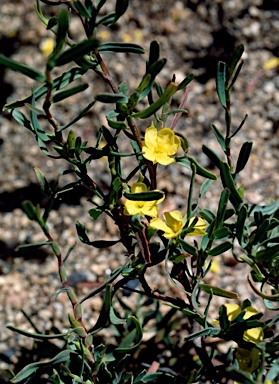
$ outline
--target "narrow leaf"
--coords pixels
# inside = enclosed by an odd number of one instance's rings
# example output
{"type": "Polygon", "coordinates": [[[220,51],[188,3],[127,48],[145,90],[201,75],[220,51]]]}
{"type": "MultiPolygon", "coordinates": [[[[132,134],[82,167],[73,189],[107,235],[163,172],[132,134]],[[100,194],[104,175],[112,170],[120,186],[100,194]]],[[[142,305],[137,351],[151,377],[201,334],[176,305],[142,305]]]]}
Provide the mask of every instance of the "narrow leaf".
{"type": "Polygon", "coordinates": [[[241,44],[237,46],[230,59],[227,65],[228,67],[229,77],[230,79],[244,51],[244,46],[245,45],[241,44]]]}
{"type": "Polygon", "coordinates": [[[236,174],[242,171],[246,165],[250,156],[252,148],[253,143],[251,142],[244,142],[242,146],[240,151],[236,166],[235,173],[236,174]]]}
{"type": "Polygon", "coordinates": [[[98,241],[94,241],[87,243],[90,245],[94,246],[96,248],[107,248],[112,246],[120,242],[122,240],[96,240],[98,241]]]}
{"type": "Polygon", "coordinates": [[[18,72],[39,82],[44,82],[45,80],[45,75],[36,69],[33,68],[8,58],[2,55],[0,55],[0,64],[1,64],[10,69],[16,72],[18,72]]]}
{"type": "Polygon", "coordinates": [[[124,43],[118,42],[120,43],[108,42],[110,43],[105,43],[98,46],[98,51],[104,53],[109,52],[130,53],[143,54],[145,53],[144,49],[140,46],[136,44],[128,43],[124,43]]]}
{"type": "Polygon", "coordinates": [[[122,103],[127,103],[128,101],[128,100],[127,96],[120,94],[106,93],[102,93],[104,94],[99,94],[95,96],[95,99],[100,102],[107,103],[117,103],[115,102],[122,103]]]}
{"type": "Polygon", "coordinates": [[[153,201],[158,200],[164,197],[164,193],[160,191],[146,191],[148,192],[131,193],[125,192],[124,195],[128,200],[137,201],[153,201]]]}
{"type": "Polygon", "coordinates": [[[189,169],[190,170],[192,170],[192,168],[191,164],[194,164],[196,168],[196,172],[197,174],[212,180],[217,180],[217,176],[214,174],[208,171],[199,164],[194,158],[188,156],[186,157],[180,157],[176,158],[176,162],[181,165],[189,169]]]}
{"type": "Polygon", "coordinates": [[[211,249],[208,253],[208,255],[212,256],[216,256],[221,254],[232,248],[232,244],[230,242],[226,241],[211,249]]]}
{"type": "Polygon", "coordinates": [[[223,107],[226,109],[226,90],[225,92],[226,84],[226,64],[223,62],[219,61],[217,65],[217,75],[216,79],[217,93],[220,101],[223,107]]]}
{"type": "Polygon", "coordinates": [[[60,339],[65,339],[66,335],[67,337],[70,331],[71,333],[71,330],[69,330],[65,333],[59,334],[52,334],[48,335],[44,334],[36,333],[29,332],[25,330],[23,330],[13,326],[7,326],[7,328],[14,332],[16,332],[27,337],[36,339],[41,340],[60,339]]]}
{"type": "Polygon", "coordinates": [[[221,147],[224,152],[226,151],[226,148],[225,139],[221,132],[220,132],[214,124],[211,124],[211,128],[215,136],[221,147]]]}
{"type": "Polygon", "coordinates": [[[206,284],[199,283],[199,287],[202,289],[206,292],[209,293],[213,293],[213,295],[227,298],[232,299],[238,299],[239,297],[237,293],[235,292],[225,290],[218,287],[213,286],[206,284]]]}
{"type": "Polygon", "coordinates": [[[51,102],[56,103],[61,101],[71,96],[84,91],[88,88],[88,84],[81,84],[83,85],[76,86],[64,91],[62,91],[52,96],[51,101],[51,102]]]}
{"type": "Polygon", "coordinates": [[[185,241],[181,239],[180,238],[180,243],[185,251],[191,255],[196,256],[197,256],[197,252],[196,248],[189,244],[185,241]]]}
{"type": "Polygon", "coordinates": [[[56,356],[54,358],[47,361],[32,363],[24,367],[11,381],[13,383],[18,383],[28,378],[34,374],[38,369],[56,364],[60,364],[70,360],[70,354],[76,354],[74,351],[70,350],[65,350],[61,352],[56,356]]]}
{"type": "MultiPolygon", "coordinates": [[[[87,69],[79,68],[80,67],[75,67],[73,68],[59,76],[53,80],[53,86],[52,91],[54,92],[55,91],[63,88],[77,79],[87,72],[87,69]]],[[[33,94],[31,94],[31,95],[25,98],[5,105],[5,110],[9,110],[23,106],[27,103],[31,103],[33,94]]],[[[48,85],[42,85],[42,86],[35,90],[34,95],[35,101],[37,101],[45,97],[47,93],[48,89],[48,85]]]]}
{"type": "Polygon", "coordinates": [[[195,77],[195,75],[194,74],[191,74],[187,75],[185,79],[183,81],[182,80],[178,86],[178,90],[180,90],[186,87],[195,77]]]}
{"type": "Polygon", "coordinates": [[[231,172],[227,163],[225,162],[221,162],[220,165],[220,171],[222,183],[224,187],[229,189],[231,193],[230,196],[230,200],[233,205],[237,210],[241,204],[242,204],[243,200],[235,186],[234,181],[232,177],[231,172]]]}
{"type": "Polygon", "coordinates": [[[57,66],[61,66],[75,60],[76,59],[86,54],[88,54],[98,47],[100,41],[96,40],[85,40],[73,46],[59,55],[55,58],[55,63],[57,66]]]}
{"type": "Polygon", "coordinates": [[[220,164],[221,160],[220,158],[215,152],[205,145],[202,145],[202,150],[208,157],[213,164],[219,168],[220,168],[220,164]]]}
{"type": "Polygon", "coordinates": [[[152,115],[158,110],[162,107],[162,105],[169,101],[172,96],[176,93],[177,89],[177,85],[174,83],[170,83],[165,90],[160,98],[152,104],[146,109],[140,112],[134,113],[132,117],[144,119],[151,116],[152,115]]]}

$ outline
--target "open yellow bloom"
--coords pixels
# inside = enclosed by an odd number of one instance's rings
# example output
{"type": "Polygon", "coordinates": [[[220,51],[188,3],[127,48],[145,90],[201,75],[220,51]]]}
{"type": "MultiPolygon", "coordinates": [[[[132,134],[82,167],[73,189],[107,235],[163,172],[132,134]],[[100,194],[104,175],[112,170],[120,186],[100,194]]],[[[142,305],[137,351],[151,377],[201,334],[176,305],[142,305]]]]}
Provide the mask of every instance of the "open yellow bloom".
{"type": "Polygon", "coordinates": [[[252,373],[258,368],[260,362],[260,358],[261,354],[260,350],[255,347],[254,347],[250,350],[252,351],[241,348],[237,348],[235,355],[236,358],[238,362],[239,366],[240,369],[245,372],[252,373]]]}
{"type": "Polygon", "coordinates": [[[180,146],[180,141],[179,137],[175,135],[173,131],[169,128],[164,128],[158,132],[155,126],[150,126],[146,131],[143,145],[142,149],[144,157],[149,160],[154,164],[158,163],[164,165],[168,165],[176,161],[172,156],[177,152],[180,146]]]}
{"type": "MultiPolygon", "coordinates": [[[[151,201],[133,201],[126,198],[125,200],[124,207],[124,214],[128,216],[132,216],[138,214],[149,216],[154,218],[158,216],[158,209],[157,205],[163,201],[165,197],[161,198],[162,199],[151,201]]],[[[143,183],[141,182],[137,182],[132,185],[131,189],[131,193],[137,193],[144,192],[148,191],[148,190],[147,186],[143,183]]]]}
{"type": "MultiPolygon", "coordinates": [[[[150,227],[158,230],[162,230],[164,233],[164,237],[168,239],[175,238],[181,233],[183,228],[186,225],[183,221],[182,213],[177,210],[172,211],[164,213],[165,222],[159,218],[155,218],[150,221],[150,227]]],[[[203,230],[206,228],[206,224],[203,219],[199,218],[198,217],[198,221],[194,227],[192,232],[188,233],[187,236],[195,236],[193,235],[202,236],[207,233],[203,230]]],[[[194,218],[190,218],[189,225],[193,222],[194,218]]]]}
{"type": "MultiPolygon", "coordinates": [[[[261,327],[255,327],[244,331],[243,336],[243,340],[249,342],[256,344],[260,343],[263,339],[264,335],[263,328],[261,327]]],[[[228,319],[229,321],[233,321],[241,312],[242,311],[240,306],[236,304],[225,304],[225,305],[227,312],[228,319]]],[[[256,309],[250,306],[244,309],[245,313],[243,318],[248,319],[252,316],[259,313],[256,309]]]]}

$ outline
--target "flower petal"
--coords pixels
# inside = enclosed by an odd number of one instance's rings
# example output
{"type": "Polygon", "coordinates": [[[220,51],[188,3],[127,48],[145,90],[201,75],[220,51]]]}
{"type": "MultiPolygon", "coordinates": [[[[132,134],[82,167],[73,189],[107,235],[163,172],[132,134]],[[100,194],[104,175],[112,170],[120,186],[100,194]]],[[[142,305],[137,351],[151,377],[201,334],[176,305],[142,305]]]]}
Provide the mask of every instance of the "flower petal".
{"type": "Polygon", "coordinates": [[[241,307],[237,304],[228,304],[230,303],[226,304],[225,305],[228,318],[229,321],[231,321],[235,319],[241,312],[241,307]]]}
{"type": "Polygon", "coordinates": [[[252,328],[245,331],[243,335],[243,340],[249,342],[256,344],[260,343],[263,339],[264,335],[263,328],[261,327],[255,327],[257,328],[252,328]]]}
{"type": "Polygon", "coordinates": [[[142,182],[137,182],[133,184],[131,188],[131,192],[133,193],[137,193],[146,192],[148,189],[146,185],[142,182]]]}
{"type": "Polygon", "coordinates": [[[157,140],[158,132],[155,126],[151,126],[146,130],[145,134],[144,143],[145,146],[152,150],[157,144],[157,140]]]}
{"type": "MultiPolygon", "coordinates": [[[[206,233],[205,229],[207,228],[207,224],[206,223],[202,218],[198,218],[198,220],[194,227],[193,226],[193,231],[192,231],[189,233],[187,233],[187,236],[202,236],[206,235],[206,233]]],[[[195,218],[194,217],[189,220],[189,226],[193,222],[195,218]]]]}
{"type": "Polygon", "coordinates": [[[171,157],[165,153],[156,153],[155,156],[156,162],[160,163],[159,164],[167,166],[168,165],[176,161],[175,160],[175,159],[171,157]]]}
{"type": "Polygon", "coordinates": [[[163,231],[166,233],[172,233],[171,229],[168,227],[164,221],[158,218],[155,218],[151,220],[149,226],[152,228],[163,231]]]}
{"type": "Polygon", "coordinates": [[[153,164],[156,164],[157,162],[156,157],[154,152],[155,151],[150,149],[145,145],[143,145],[142,150],[144,159],[145,158],[153,162],[153,164]]]}
{"type": "Polygon", "coordinates": [[[243,318],[246,319],[250,318],[250,317],[255,315],[260,313],[257,310],[251,306],[247,307],[245,309],[245,314],[243,318]]]}

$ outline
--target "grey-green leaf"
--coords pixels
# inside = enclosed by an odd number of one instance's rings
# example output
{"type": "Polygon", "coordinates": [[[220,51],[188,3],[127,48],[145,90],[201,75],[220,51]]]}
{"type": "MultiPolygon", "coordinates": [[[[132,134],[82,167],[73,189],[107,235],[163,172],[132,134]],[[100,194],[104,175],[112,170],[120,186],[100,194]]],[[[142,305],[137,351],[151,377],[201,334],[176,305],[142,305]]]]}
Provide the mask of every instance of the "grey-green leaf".
{"type": "Polygon", "coordinates": [[[220,101],[223,107],[226,109],[226,90],[225,92],[226,86],[226,65],[225,63],[220,61],[217,65],[217,75],[216,79],[217,93],[220,101]]]}
{"type": "Polygon", "coordinates": [[[125,192],[124,195],[128,200],[137,201],[155,201],[160,199],[164,197],[164,193],[160,191],[146,191],[148,192],[131,193],[125,192]]]}
{"type": "Polygon", "coordinates": [[[55,63],[57,66],[61,66],[75,60],[76,59],[83,56],[83,55],[88,54],[98,47],[100,41],[96,40],[85,40],[73,46],[59,55],[55,58],[55,63]]]}
{"type": "Polygon", "coordinates": [[[98,51],[104,53],[108,52],[129,53],[143,54],[145,53],[144,49],[140,46],[136,44],[128,43],[124,43],[118,42],[120,43],[108,42],[110,43],[105,43],[98,46],[98,51]]]}
{"type": "Polygon", "coordinates": [[[36,69],[20,63],[18,62],[8,58],[2,55],[0,55],[0,64],[1,64],[10,69],[14,71],[18,72],[39,82],[44,82],[45,80],[45,75],[36,69]]]}

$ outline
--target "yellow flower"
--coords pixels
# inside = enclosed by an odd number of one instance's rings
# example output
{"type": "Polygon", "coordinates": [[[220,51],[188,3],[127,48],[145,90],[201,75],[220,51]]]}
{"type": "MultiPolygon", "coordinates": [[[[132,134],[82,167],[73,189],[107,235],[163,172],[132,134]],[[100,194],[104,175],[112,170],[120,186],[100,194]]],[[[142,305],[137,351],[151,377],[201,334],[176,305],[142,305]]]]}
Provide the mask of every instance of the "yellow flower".
{"type": "MultiPolygon", "coordinates": [[[[263,339],[264,335],[263,328],[261,327],[254,327],[256,328],[247,329],[243,334],[243,340],[249,342],[256,344],[260,343],[263,339]]],[[[225,305],[227,312],[228,319],[229,321],[233,321],[241,312],[242,311],[240,306],[236,304],[225,304],[225,305]]],[[[256,309],[250,306],[244,309],[245,313],[243,317],[245,319],[249,319],[250,317],[259,313],[256,309]]],[[[219,323],[215,321],[214,321],[214,323],[219,323]]]]}
{"type": "Polygon", "coordinates": [[[264,63],[263,68],[264,70],[268,70],[276,68],[278,65],[279,67],[279,59],[278,57],[274,57],[270,59],[264,63]]]}
{"type": "MultiPolygon", "coordinates": [[[[150,221],[150,227],[158,230],[162,230],[164,233],[164,237],[168,239],[175,238],[181,233],[183,228],[185,224],[183,220],[182,213],[177,210],[172,211],[164,213],[165,222],[159,218],[155,218],[150,221]]],[[[187,236],[195,236],[193,235],[202,236],[206,234],[204,230],[206,227],[206,223],[200,218],[198,218],[198,221],[194,227],[192,232],[188,233],[187,236]]],[[[189,225],[193,222],[194,218],[190,218],[189,225]]]]}
{"type": "Polygon", "coordinates": [[[170,128],[164,128],[158,132],[155,126],[150,126],[146,131],[143,145],[142,149],[144,157],[149,160],[154,164],[158,163],[164,165],[168,165],[176,161],[172,156],[177,152],[180,146],[180,139],[174,133],[170,128]]]}
{"type": "Polygon", "coordinates": [[[55,42],[53,38],[45,38],[40,45],[41,52],[42,52],[44,56],[48,56],[53,52],[54,48],[55,42]]]}
{"type": "MultiPolygon", "coordinates": [[[[158,216],[158,209],[157,205],[163,201],[165,197],[161,198],[162,199],[151,201],[133,201],[126,198],[125,200],[124,207],[124,214],[128,216],[132,216],[138,214],[149,216],[153,218],[158,216]]],[[[147,186],[143,183],[141,182],[137,182],[132,185],[131,189],[131,193],[137,193],[144,192],[148,191],[148,190],[147,186]]]]}
{"type": "Polygon", "coordinates": [[[236,351],[235,356],[238,362],[239,366],[240,369],[245,372],[252,373],[258,368],[260,362],[260,358],[261,354],[260,350],[255,347],[254,346],[251,350],[251,351],[241,348],[237,348],[236,351]]]}

